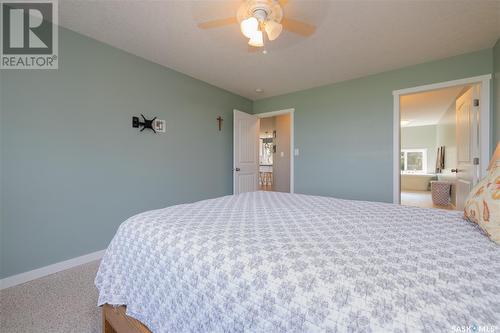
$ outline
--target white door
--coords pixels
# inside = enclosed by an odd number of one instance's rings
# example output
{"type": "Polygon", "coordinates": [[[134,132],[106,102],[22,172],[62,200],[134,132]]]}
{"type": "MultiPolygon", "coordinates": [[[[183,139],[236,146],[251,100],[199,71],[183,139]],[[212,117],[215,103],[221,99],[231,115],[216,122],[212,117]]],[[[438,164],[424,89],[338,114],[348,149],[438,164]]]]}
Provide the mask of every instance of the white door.
{"type": "Polygon", "coordinates": [[[233,147],[233,193],[236,194],[245,192],[256,191],[258,188],[259,162],[259,151],[258,147],[259,139],[259,118],[255,116],[234,109],[233,136],[234,134],[233,147]]]}
{"type": "Polygon", "coordinates": [[[478,103],[480,94],[480,87],[477,85],[472,87],[456,100],[456,132],[457,154],[457,169],[451,170],[457,173],[456,192],[456,208],[461,211],[464,207],[466,198],[472,188],[477,182],[479,178],[479,107],[478,103]]]}

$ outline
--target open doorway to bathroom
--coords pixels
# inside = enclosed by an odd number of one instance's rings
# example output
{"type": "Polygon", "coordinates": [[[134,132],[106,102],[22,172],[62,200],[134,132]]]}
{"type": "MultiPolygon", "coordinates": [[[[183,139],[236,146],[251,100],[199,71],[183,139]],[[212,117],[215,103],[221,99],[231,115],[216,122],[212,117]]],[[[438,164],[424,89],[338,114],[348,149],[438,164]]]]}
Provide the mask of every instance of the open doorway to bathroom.
{"type": "Polygon", "coordinates": [[[401,204],[420,207],[459,210],[463,209],[463,202],[470,188],[478,180],[479,148],[479,108],[480,84],[463,84],[444,88],[404,95],[400,96],[400,194],[401,204]]]}
{"type": "Polygon", "coordinates": [[[293,114],[292,110],[284,110],[260,115],[259,144],[259,189],[264,191],[293,192],[293,164],[292,160],[293,138],[293,114]]]}
{"type": "Polygon", "coordinates": [[[260,190],[285,192],[294,193],[294,156],[298,156],[299,150],[294,147],[294,108],[263,113],[255,115],[236,110],[233,111],[233,194],[260,190]]]}

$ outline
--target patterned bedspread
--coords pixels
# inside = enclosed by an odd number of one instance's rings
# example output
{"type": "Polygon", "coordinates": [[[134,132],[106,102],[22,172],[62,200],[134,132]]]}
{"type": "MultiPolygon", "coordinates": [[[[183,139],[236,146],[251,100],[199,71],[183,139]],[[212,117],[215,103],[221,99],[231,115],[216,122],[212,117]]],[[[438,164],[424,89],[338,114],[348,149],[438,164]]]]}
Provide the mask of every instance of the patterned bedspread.
{"type": "Polygon", "coordinates": [[[99,292],[99,304],[125,304],[129,315],[143,322],[154,332],[428,332],[460,332],[464,329],[500,328],[500,247],[489,240],[475,225],[464,220],[459,212],[408,207],[381,203],[343,200],[325,197],[267,192],[253,192],[149,211],[132,217],[123,223],[108,248],[100,266],[95,282],[99,292]]]}

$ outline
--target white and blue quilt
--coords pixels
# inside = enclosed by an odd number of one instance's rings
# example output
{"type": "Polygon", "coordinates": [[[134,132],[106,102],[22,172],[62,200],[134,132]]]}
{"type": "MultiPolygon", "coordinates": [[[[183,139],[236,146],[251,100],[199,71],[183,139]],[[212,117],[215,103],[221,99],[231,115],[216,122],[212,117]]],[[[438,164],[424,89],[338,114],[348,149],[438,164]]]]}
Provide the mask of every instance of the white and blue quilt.
{"type": "Polygon", "coordinates": [[[126,305],[128,314],[144,323],[153,332],[460,332],[466,330],[495,329],[500,332],[500,247],[489,240],[476,225],[464,220],[461,212],[417,208],[381,203],[344,200],[325,197],[269,192],[252,192],[149,211],[130,218],[121,225],[106,252],[95,280],[99,293],[98,304],[126,305]]]}

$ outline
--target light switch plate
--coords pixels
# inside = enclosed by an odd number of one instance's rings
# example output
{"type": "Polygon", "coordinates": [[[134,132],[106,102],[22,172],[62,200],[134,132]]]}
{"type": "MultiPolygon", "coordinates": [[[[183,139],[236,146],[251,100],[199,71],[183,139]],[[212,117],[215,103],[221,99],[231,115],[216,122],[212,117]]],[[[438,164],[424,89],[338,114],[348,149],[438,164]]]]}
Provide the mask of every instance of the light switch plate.
{"type": "Polygon", "coordinates": [[[294,156],[299,156],[299,148],[295,148],[294,151],[294,156]]]}
{"type": "Polygon", "coordinates": [[[166,133],[166,121],[164,120],[156,119],[154,122],[154,128],[156,132],[166,133]]]}

